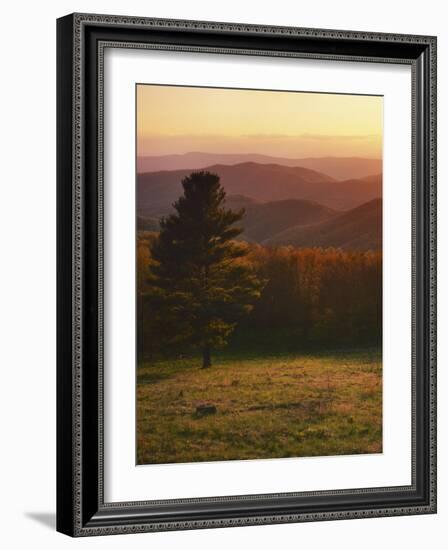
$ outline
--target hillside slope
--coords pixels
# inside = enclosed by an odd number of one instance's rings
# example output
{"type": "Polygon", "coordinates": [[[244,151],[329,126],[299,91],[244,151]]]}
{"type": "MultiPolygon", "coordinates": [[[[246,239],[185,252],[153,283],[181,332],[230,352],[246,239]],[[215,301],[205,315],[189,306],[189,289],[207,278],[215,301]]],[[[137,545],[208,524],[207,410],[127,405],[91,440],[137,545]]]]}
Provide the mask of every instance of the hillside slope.
{"type": "Polygon", "coordinates": [[[382,248],[382,199],[375,199],[326,221],[312,225],[291,227],[263,241],[263,244],[272,246],[285,245],[290,245],[298,247],[335,247],[344,249],[363,250],[382,248]]]}
{"type": "MultiPolygon", "coordinates": [[[[226,199],[226,206],[235,211],[244,209],[244,215],[239,225],[245,229],[240,238],[249,242],[255,242],[259,243],[291,227],[318,223],[336,217],[340,212],[310,201],[295,199],[262,203],[241,195],[228,195],[226,199]]],[[[159,231],[159,219],[151,217],[137,216],[137,230],[154,231],[159,231]]]]}
{"type": "Polygon", "coordinates": [[[319,223],[330,219],[339,214],[339,212],[312,201],[297,199],[288,199],[279,201],[257,204],[251,204],[245,207],[245,213],[242,223],[244,230],[242,237],[251,242],[261,242],[291,227],[319,223]]]}

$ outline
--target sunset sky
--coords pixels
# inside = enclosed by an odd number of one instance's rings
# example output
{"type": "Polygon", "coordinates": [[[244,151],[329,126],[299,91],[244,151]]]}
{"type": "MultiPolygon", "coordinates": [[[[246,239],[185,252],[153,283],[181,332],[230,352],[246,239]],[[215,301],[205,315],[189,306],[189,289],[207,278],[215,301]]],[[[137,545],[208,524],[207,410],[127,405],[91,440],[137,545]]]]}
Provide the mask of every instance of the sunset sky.
{"type": "Polygon", "coordinates": [[[313,93],[243,90],[145,85],[137,85],[137,156],[175,154],[195,151],[215,153],[257,153],[281,157],[298,158],[332,156],[382,158],[383,97],[313,93]]]}

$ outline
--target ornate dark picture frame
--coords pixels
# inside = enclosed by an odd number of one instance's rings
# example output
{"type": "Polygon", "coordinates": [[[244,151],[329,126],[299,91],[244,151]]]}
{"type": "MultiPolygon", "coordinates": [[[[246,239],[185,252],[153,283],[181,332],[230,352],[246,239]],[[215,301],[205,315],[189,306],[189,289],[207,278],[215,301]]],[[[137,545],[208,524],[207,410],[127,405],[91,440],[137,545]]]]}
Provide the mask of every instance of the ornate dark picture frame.
{"type": "Polygon", "coordinates": [[[102,15],[72,14],[57,21],[57,160],[58,299],[57,410],[57,530],[72,536],[80,536],[340,519],[436,513],[436,37],[191,21],[166,20],[102,15]],[[103,136],[103,52],[110,45],[116,47],[166,49],[178,51],[207,52],[408,64],[412,69],[412,102],[413,152],[412,159],[413,213],[412,432],[412,482],[411,486],[300,493],[264,494],[157,501],[133,502],[108,503],[104,501],[103,478],[103,178],[102,174],[103,136]]]}

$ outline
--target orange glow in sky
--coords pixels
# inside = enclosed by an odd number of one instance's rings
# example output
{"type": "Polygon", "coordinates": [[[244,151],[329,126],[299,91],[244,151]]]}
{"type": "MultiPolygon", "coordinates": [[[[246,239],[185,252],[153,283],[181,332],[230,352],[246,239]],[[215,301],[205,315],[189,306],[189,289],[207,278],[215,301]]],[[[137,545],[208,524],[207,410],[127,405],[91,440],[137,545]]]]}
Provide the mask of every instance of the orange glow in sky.
{"type": "Polygon", "coordinates": [[[383,97],[333,94],[204,88],[152,85],[137,85],[137,152],[138,156],[174,154],[196,151],[215,153],[256,153],[281,157],[296,158],[332,156],[382,158],[383,97]]]}

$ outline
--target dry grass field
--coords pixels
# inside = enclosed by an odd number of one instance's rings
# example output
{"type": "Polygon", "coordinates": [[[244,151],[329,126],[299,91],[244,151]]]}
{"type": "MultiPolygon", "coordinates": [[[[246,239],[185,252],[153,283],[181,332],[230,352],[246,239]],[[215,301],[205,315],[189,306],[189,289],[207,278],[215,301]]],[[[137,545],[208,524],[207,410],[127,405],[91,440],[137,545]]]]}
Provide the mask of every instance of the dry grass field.
{"type": "Polygon", "coordinates": [[[226,354],[217,355],[210,369],[200,369],[200,361],[196,357],[143,363],[137,369],[137,464],[143,464],[319,456],[382,452],[382,368],[381,355],[376,349],[370,350],[313,354],[291,354],[257,357],[226,354]]]}

